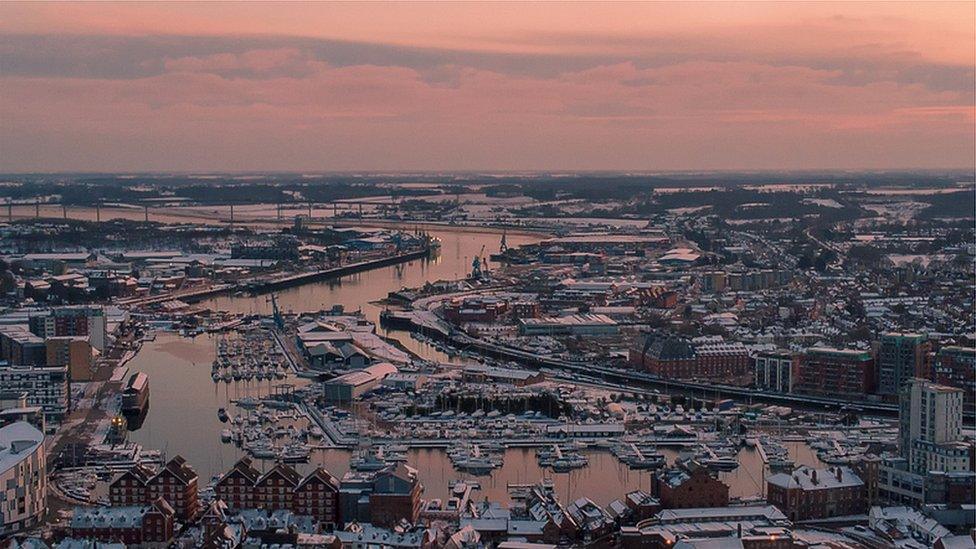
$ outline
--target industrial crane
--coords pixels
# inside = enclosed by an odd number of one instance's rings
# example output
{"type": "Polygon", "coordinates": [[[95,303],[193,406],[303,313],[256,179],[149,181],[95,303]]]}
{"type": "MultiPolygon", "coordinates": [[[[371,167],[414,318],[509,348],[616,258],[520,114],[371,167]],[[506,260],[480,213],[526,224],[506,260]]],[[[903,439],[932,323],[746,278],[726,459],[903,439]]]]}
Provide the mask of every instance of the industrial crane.
{"type": "Polygon", "coordinates": [[[486,246],[483,245],[478,255],[473,258],[471,276],[472,279],[480,279],[489,276],[490,272],[487,259],[486,246]]]}

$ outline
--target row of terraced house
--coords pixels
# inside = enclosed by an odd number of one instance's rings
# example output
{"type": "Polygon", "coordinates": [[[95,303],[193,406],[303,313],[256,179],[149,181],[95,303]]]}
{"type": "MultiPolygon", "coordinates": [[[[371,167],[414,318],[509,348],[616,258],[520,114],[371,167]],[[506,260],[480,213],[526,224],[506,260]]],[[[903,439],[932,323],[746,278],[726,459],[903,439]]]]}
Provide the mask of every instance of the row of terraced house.
{"type": "MultiPolygon", "coordinates": [[[[281,510],[312,518],[327,530],[349,522],[370,522],[379,526],[391,526],[401,521],[416,522],[420,514],[422,488],[415,470],[401,464],[373,473],[349,473],[341,481],[320,466],[303,476],[287,464],[279,463],[263,473],[246,456],[240,460],[216,482],[214,489],[216,497],[224,502],[229,510],[261,509],[272,511],[281,510]]],[[[185,524],[198,518],[202,508],[198,493],[198,476],[182,457],[176,456],[157,472],[142,466],[137,466],[117,476],[110,486],[111,506],[124,507],[152,506],[162,499],[172,507],[176,518],[185,524]]]]}

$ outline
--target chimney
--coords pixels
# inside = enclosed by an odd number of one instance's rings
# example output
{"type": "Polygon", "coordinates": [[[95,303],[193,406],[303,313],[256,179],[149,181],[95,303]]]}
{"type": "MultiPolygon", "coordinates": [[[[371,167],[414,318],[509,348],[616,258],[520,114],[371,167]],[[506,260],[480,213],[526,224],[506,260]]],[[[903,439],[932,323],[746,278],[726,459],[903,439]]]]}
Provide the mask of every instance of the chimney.
{"type": "Polygon", "coordinates": [[[811,472],[811,478],[814,485],[818,484],[817,477],[817,471],[818,470],[814,469],[811,472]]]}
{"type": "Polygon", "coordinates": [[[843,473],[841,467],[837,466],[835,470],[836,472],[836,478],[838,482],[841,482],[843,478],[843,473]]]}
{"type": "Polygon", "coordinates": [[[742,538],[742,525],[741,523],[737,523],[737,536],[738,538],[742,538]]]}

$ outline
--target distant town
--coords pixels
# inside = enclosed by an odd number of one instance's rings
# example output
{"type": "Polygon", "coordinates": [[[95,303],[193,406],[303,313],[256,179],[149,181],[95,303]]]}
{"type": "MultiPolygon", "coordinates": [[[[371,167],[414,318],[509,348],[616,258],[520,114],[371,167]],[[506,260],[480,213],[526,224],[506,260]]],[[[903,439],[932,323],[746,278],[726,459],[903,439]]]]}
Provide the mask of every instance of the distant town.
{"type": "Polygon", "coordinates": [[[603,548],[972,548],[976,523],[976,279],[976,185],[971,172],[917,172],[622,174],[254,174],[0,175],[0,536],[12,547],[64,547],[603,548]]]}

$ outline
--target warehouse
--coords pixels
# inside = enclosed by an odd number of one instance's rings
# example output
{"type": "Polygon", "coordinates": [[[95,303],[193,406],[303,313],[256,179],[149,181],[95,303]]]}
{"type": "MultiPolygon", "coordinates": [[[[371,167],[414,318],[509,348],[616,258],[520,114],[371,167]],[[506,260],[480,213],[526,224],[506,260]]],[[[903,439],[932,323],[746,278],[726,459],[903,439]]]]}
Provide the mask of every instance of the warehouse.
{"type": "Polygon", "coordinates": [[[397,373],[397,369],[393,364],[383,362],[375,364],[360,370],[354,371],[324,382],[325,397],[328,401],[340,403],[350,402],[378,386],[387,376],[397,373]]]}

